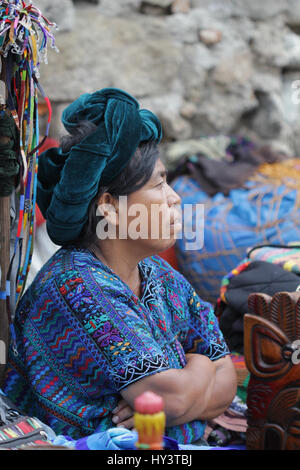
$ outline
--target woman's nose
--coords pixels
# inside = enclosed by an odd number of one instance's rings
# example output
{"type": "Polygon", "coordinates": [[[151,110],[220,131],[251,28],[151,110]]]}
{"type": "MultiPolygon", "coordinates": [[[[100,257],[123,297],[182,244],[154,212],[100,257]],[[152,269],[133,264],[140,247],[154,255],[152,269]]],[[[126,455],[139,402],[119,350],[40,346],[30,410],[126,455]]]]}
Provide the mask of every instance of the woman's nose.
{"type": "Polygon", "coordinates": [[[181,198],[169,184],[168,186],[168,191],[169,189],[168,198],[168,205],[172,206],[173,205],[181,205],[181,198]]]}

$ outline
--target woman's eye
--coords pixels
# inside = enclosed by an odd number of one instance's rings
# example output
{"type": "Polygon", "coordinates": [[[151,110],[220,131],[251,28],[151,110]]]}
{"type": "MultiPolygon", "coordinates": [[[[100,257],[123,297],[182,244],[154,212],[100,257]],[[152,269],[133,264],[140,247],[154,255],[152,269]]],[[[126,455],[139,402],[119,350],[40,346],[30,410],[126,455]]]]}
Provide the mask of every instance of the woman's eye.
{"type": "Polygon", "coordinates": [[[163,186],[165,182],[163,181],[161,181],[156,187],[160,188],[161,187],[163,186]]]}

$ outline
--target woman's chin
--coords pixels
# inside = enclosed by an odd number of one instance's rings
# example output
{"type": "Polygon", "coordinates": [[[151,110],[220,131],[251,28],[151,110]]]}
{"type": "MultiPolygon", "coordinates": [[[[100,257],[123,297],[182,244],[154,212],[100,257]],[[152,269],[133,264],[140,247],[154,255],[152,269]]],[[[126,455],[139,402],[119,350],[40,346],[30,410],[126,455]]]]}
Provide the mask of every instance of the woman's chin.
{"type": "Polygon", "coordinates": [[[175,228],[174,230],[170,230],[170,234],[166,237],[163,237],[159,240],[157,240],[157,246],[159,246],[160,250],[160,251],[164,251],[170,248],[175,245],[176,241],[178,238],[178,231],[175,231],[175,228]]]}
{"type": "Polygon", "coordinates": [[[142,250],[146,253],[147,251],[147,256],[149,256],[149,253],[154,254],[156,254],[167,250],[174,246],[176,239],[171,237],[167,239],[151,239],[147,240],[147,244],[143,243],[143,247],[142,250]]]}
{"type": "Polygon", "coordinates": [[[182,228],[182,224],[181,222],[177,222],[173,224],[171,224],[170,229],[172,234],[172,230],[175,234],[179,234],[181,232],[182,228]]]}

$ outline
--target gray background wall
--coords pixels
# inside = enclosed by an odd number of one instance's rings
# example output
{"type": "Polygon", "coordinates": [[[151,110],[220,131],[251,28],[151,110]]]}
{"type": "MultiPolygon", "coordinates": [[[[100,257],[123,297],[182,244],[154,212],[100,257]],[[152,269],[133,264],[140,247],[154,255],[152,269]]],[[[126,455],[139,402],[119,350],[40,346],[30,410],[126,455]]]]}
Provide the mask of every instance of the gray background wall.
{"type": "Polygon", "coordinates": [[[300,94],[297,89],[300,78],[300,1],[296,0],[124,0],[93,0],[84,2],[68,0],[34,0],[47,17],[57,23],[59,30],[56,34],[56,43],[61,53],[48,50],[49,65],[41,67],[41,82],[52,102],[55,111],[50,135],[57,137],[64,133],[60,123],[61,110],[80,94],[111,86],[124,89],[139,99],[143,107],[148,107],[158,114],[163,123],[165,139],[163,148],[165,154],[171,163],[184,153],[194,151],[198,139],[206,135],[227,134],[244,135],[263,143],[268,143],[292,156],[300,156],[300,94]]]}

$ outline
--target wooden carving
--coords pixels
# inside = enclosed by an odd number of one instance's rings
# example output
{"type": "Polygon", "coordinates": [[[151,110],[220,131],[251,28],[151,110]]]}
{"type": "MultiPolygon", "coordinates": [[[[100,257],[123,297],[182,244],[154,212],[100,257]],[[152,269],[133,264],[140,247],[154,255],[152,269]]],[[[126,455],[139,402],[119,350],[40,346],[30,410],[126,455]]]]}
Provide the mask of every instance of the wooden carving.
{"type": "Polygon", "coordinates": [[[300,449],[300,293],[296,292],[290,293],[282,292],[275,294],[272,298],[264,294],[251,294],[248,299],[249,313],[244,316],[244,347],[246,364],[250,374],[247,397],[248,415],[248,427],[246,435],[246,441],[247,449],[282,450],[300,449]]]}

